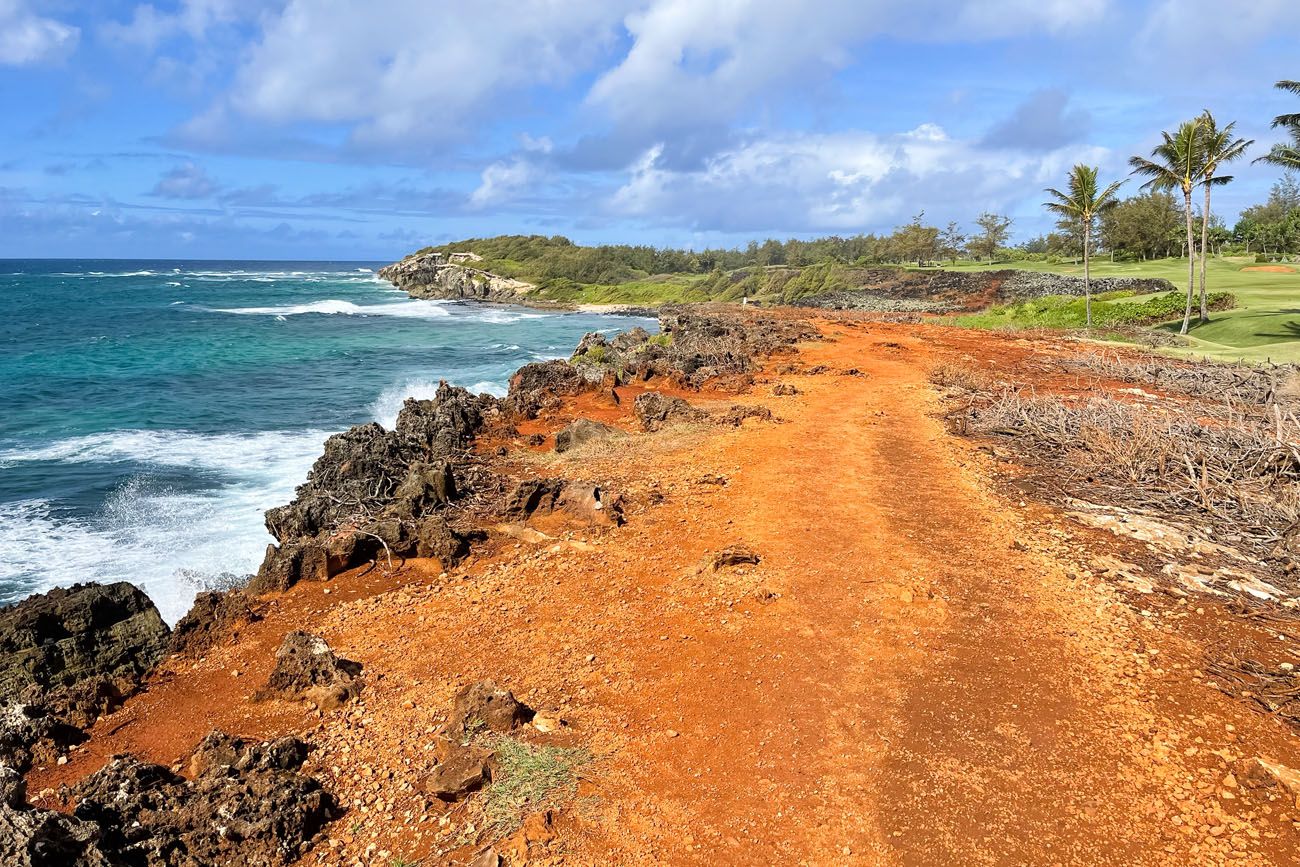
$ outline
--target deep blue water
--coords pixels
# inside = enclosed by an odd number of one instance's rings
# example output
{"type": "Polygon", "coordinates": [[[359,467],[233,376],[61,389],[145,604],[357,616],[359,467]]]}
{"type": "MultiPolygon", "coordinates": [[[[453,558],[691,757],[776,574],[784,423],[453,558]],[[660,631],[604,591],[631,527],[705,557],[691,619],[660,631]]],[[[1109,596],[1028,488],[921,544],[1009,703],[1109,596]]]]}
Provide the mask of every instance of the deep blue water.
{"type": "Polygon", "coordinates": [[[0,301],[5,321],[0,336],[0,603],[73,581],[130,580],[146,589],[171,621],[182,615],[196,591],[255,570],[270,539],[261,524],[264,509],[288,501],[330,433],[373,419],[390,426],[405,396],[430,396],[441,378],[477,391],[503,393],[509,374],[528,361],[566,356],[586,331],[624,329],[645,320],[409,299],[373,275],[381,263],[0,260],[0,301]]]}

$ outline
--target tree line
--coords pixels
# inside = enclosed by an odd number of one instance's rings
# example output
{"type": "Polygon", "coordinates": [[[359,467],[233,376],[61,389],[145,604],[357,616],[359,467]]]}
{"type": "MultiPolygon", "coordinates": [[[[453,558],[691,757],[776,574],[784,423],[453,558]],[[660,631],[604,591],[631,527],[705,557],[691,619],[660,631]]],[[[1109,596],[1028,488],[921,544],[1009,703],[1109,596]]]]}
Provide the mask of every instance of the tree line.
{"type": "MultiPolygon", "coordinates": [[[[1244,157],[1254,142],[1234,136],[1235,122],[1221,126],[1208,110],[1163,136],[1151,155],[1131,158],[1132,172],[1143,180],[1139,194],[1121,200],[1118,194],[1126,179],[1102,185],[1097,168],[1079,164],[1070,171],[1064,190],[1049,187],[1045,207],[1059,218],[1056,231],[1009,248],[1012,218],[989,212],[979,214],[969,235],[956,221],[941,227],[928,224],[923,211],[888,234],[860,234],[819,238],[753,241],[743,248],[677,249],[638,245],[580,246],[562,236],[518,235],[464,240],[419,251],[473,251],[484,258],[483,268],[536,283],[622,284],[656,275],[695,274],[718,280],[721,274],[742,269],[828,265],[923,265],[966,260],[984,261],[1064,257],[1083,260],[1089,324],[1091,320],[1090,260],[1096,252],[1120,259],[1188,258],[1189,281],[1183,333],[1190,327],[1198,262],[1200,266],[1200,319],[1208,320],[1205,259],[1232,246],[1266,255],[1300,251],[1300,186],[1291,172],[1300,170],[1300,113],[1279,115],[1272,123],[1289,137],[1255,160],[1283,168],[1286,174],[1273,188],[1267,201],[1243,211],[1231,230],[1212,211],[1212,191],[1233,180],[1223,169],[1244,157]]],[[[1276,87],[1300,96],[1300,81],[1279,81],[1276,87]]]]}
{"type": "MultiPolygon", "coordinates": [[[[1181,334],[1189,331],[1197,284],[1197,265],[1199,261],[1199,320],[1208,322],[1208,300],[1206,261],[1211,249],[1212,191],[1234,180],[1222,170],[1245,156],[1255,141],[1236,137],[1234,121],[1221,126],[1209,110],[1179,125],[1173,132],[1162,131],[1161,141],[1148,156],[1135,156],[1130,159],[1132,174],[1146,180],[1141,187],[1152,195],[1140,205],[1164,212],[1167,221],[1167,203],[1181,194],[1184,252],[1188,261],[1188,284],[1181,334]],[[1199,192],[1204,194],[1198,218],[1194,196],[1199,192]]],[[[1117,193],[1126,180],[1117,180],[1101,188],[1097,168],[1081,164],[1074,167],[1068,176],[1066,192],[1051,187],[1045,190],[1050,199],[1043,206],[1061,219],[1059,225],[1080,235],[1087,303],[1087,324],[1091,326],[1090,258],[1093,251],[1092,239],[1100,221],[1115,214],[1122,206],[1117,193]]],[[[1272,126],[1286,130],[1290,140],[1273,146],[1268,153],[1256,159],[1289,170],[1300,168],[1300,114],[1284,114],[1275,118],[1272,126]]],[[[1300,95],[1300,81],[1279,81],[1275,87],[1300,95]]],[[[1273,198],[1279,197],[1279,189],[1275,186],[1273,198]]]]}

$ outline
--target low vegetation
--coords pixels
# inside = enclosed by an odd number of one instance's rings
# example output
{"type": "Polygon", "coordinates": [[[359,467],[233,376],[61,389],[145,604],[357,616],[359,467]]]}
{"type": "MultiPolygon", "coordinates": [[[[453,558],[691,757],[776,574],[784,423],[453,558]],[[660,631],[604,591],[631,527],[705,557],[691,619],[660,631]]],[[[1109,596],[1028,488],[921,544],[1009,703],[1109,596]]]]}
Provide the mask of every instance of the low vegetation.
{"type": "Polygon", "coordinates": [[[488,829],[498,836],[508,832],[526,815],[559,805],[572,799],[577,794],[579,769],[591,761],[591,754],[587,750],[549,746],[533,746],[511,738],[501,738],[495,745],[496,768],[490,785],[485,792],[484,808],[488,829]]]}
{"type": "MultiPolygon", "coordinates": [[[[1088,304],[1085,298],[1051,296],[1013,304],[994,306],[983,312],[950,319],[949,323],[982,328],[1084,328],[1088,319],[1088,304]]],[[[1152,325],[1172,320],[1182,315],[1184,302],[1180,293],[1172,292],[1136,300],[1128,293],[1108,293],[1096,297],[1092,306],[1092,325],[1101,328],[1129,328],[1152,325]]],[[[1210,309],[1216,311],[1227,310],[1237,305],[1235,297],[1231,293],[1221,292],[1212,294],[1209,300],[1210,309]]]]}

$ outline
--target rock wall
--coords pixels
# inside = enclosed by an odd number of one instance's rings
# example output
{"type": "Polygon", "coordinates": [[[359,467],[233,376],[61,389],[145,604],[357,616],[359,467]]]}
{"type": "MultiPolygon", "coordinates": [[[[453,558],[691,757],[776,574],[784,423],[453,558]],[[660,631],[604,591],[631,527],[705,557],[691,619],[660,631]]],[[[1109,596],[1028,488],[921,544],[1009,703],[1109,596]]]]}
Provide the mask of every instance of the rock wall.
{"type": "MultiPolygon", "coordinates": [[[[795,306],[829,309],[856,309],[877,311],[946,313],[976,311],[994,305],[1050,296],[1084,296],[1083,277],[1010,269],[980,272],[962,271],[913,271],[902,269],[880,269],[864,272],[864,282],[860,287],[805,297],[793,302],[795,306]]],[[[1173,291],[1175,287],[1168,280],[1151,278],[1109,277],[1091,279],[1093,295],[1120,290],[1142,294],[1173,291]]]]}

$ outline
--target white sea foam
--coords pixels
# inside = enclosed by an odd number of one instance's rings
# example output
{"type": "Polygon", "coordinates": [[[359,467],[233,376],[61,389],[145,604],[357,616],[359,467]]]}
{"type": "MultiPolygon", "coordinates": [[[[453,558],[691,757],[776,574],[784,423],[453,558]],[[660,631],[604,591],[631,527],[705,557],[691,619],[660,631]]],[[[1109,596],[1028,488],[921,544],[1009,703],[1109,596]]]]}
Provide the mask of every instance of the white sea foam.
{"type": "Polygon", "coordinates": [[[318,454],[326,432],[317,431],[208,436],[184,432],[131,431],[64,440],[42,449],[3,452],[0,461],[45,460],[69,462],[131,460],[156,467],[199,467],[213,474],[213,488],[183,492],[154,483],[146,472],[116,490],[96,516],[77,518],[57,513],[48,501],[36,499],[0,504],[0,586],[21,584],[31,593],[80,580],[132,581],[147,592],[170,623],[186,612],[196,592],[254,572],[270,539],[262,524],[263,510],[288,501],[318,454]]]}
{"type": "MultiPolygon", "coordinates": [[[[413,398],[420,400],[433,399],[439,386],[439,381],[425,378],[409,378],[384,390],[370,406],[370,415],[375,421],[390,430],[395,427],[397,417],[406,399],[413,398]]],[[[465,387],[474,394],[487,393],[496,396],[504,396],[508,390],[502,381],[484,380],[465,387]]],[[[454,386],[462,383],[452,382],[454,386]]]]}
{"type": "Polygon", "coordinates": [[[328,433],[319,429],[298,432],[274,431],[246,434],[223,434],[211,435],[182,431],[125,430],[61,439],[37,448],[0,448],[0,468],[23,462],[52,461],[71,463],[131,461],[159,466],[210,469],[236,476],[261,474],[261,465],[315,455],[328,433]]]}
{"type": "Polygon", "coordinates": [[[409,318],[443,318],[451,315],[445,305],[432,301],[415,300],[388,304],[360,305],[344,300],[328,299],[304,304],[262,307],[214,309],[213,312],[241,315],[267,315],[281,317],[308,314],[370,316],[385,316],[409,318]]]}

